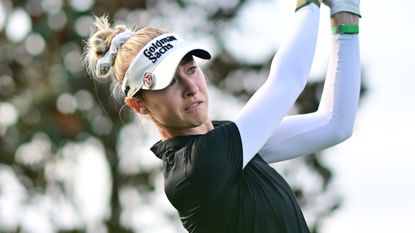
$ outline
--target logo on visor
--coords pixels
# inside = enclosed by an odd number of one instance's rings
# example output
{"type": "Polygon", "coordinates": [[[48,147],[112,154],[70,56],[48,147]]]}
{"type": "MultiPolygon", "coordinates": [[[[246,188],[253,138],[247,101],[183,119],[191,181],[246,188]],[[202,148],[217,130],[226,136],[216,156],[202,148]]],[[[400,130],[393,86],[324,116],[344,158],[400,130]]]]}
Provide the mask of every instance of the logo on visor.
{"type": "Polygon", "coordinates": [[[151,88],[151,87],[153,83],[152,79],[153,80],[152,74],[148,72],[147,71],[144,75],[143,83],[146,88],[151,88]]]}
{"type": "Polygon", "coordinates": [[[172,36],[168,36],[168,37],[163,38],[154,42],[155,43],[151,43],[150,47],[146,48],[143,53],[152,63],[156,63],[159,58],[169,50],[173,48],[174,46],[169,42],[177,40],[176,37],[172,36]]]}

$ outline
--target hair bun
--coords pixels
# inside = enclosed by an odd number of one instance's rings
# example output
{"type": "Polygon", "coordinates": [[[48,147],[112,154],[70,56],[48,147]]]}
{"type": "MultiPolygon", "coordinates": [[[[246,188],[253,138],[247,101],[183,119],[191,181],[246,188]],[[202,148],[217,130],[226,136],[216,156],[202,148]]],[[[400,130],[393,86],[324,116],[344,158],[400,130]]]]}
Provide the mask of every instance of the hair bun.
{"type": "Polygon", "coordinates": [[[110,71],[114,61],[114,59],[121,45],[131,37],[135,33],[129,30],[124,30],[124,31],[118,34],[114,37],[113,37],[111,41],[111,45],[109,49],[102,58],[98,60],[96,67],[96,76],[99,77],[106,78],[108,75],[109,71],[110,71]]]}
{"type": "Polygon", "coordinates": [[[163,29],[152,27],[146,27],[139,29],[135,27],[130,28],[124,24],[110,25],[108,16],[105,15],[100,17],[95,17],[95,21],[93,26],[91,29],[91,33],[84,48],[83,59],[83,66],[90,76],[101,82],[106,81],[109,77],[118,84],[122,84],[125,73],[128,69],[131,62],[143,47],[154,38],[160,35],[169,32],[163,29]]]}
{"type": "Polygon", "coordinates": [[[100,72],[96,72],[96,67],[100,59],[102,59],[110,48],[112,39],[119,33],[125,31],[126,27],[123,25],[119,25],[111,29],[108,16],[104,16],[100,17],[95,17],[95,22],[92,30],[92,34],[88,41],[84,54],[84,65],[89,73],[95,77],[100,79],[108,77],[112,75],[112,65],[113,61],[111,61],[107,67],[100,72]]]}

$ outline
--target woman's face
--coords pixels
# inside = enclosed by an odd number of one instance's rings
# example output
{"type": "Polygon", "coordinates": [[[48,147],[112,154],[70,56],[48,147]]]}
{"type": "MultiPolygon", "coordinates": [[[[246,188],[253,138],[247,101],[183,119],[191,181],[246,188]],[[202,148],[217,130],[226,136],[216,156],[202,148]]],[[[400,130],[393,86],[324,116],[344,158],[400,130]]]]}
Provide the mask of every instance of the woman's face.
{"type": "Polygon", "coordinates": [[[208,96],[206,80],[203,73],[191,56],[184,58],[179,65],[172,81],[168,87],[164,89],[156,91],[144,91],[144,104],[152,121],[161,129],[166,131],[172,136],[191,134],[204,133],[199,131],[207,125],[211,125],[208,115],[208,96]]]}

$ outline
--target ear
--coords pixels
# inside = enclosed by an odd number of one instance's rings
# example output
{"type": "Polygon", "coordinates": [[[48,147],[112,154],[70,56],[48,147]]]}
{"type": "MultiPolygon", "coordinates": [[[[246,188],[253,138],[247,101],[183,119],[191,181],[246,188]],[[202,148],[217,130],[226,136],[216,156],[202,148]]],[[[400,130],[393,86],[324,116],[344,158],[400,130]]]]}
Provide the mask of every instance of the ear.
{"type": "Polygon", "coordinates": [[[124,101],[126,105],[133,109],[137,112],[144,115],[149,113],[148,109],[146,108],[144,103],[141,99],[137,99],[132,97],[126,97],[124,101]]]}

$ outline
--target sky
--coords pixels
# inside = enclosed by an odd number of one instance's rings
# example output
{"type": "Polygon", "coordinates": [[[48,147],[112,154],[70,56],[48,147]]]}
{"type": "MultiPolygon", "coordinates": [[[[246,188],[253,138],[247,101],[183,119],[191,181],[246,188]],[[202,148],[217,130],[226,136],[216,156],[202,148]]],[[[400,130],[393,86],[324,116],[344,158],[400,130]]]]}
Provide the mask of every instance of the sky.
{"type": "MultiPolygon", "coordinates": [[[[343,206],[322,225],[323,233],[375,232],[379,233],[394,232],[407,232],[411,228],[415,212],[415,151],[413,145],[413,133],[415,129],[415,106],[412,102],[415,98],[415,76],[412,69],[415,64],[415,34],[411,20],[415,2],[400,0],[393,1],[380,0],[376,1],[362,1],[361,10],[363,16],[360,26],[361,58],[368,91],[358,112],[353,136],[345,142],[327,150],[322,159],[333,168],[335,176],[333,184],[344,198],[343,206]]],[[[254,60],[273,49],[278,48],[290,26],[289,21],[292,17],[292,11],[295,1],[258,1],[246,8],[245,12],[241,14],[241,22],[244,26],[242,32],[236,31],[229,34],[230,40],[240,38],[237,33],[245,33],[251,35],[247,40],[258,41],[253,48],[258,53],[252,54],[244,50],[239,50],[240,55],[254,60]]],[[[323,6],[321,16],[321,24],[318,45],[312,69],[311,76],[320,76],[326,69],[329,50],[329,9],[323,6]]],[[[41,213],[25,213],[30,216],[37,216],[41,224],[41,213]]],[[[95,219],[99,213],[88,213],[83,214],[95,219]]],[[[72,221],[78,224],[80,220],[70,216],[65,216],[72,221]]],[[[90,162],[97,161],[91,152],[90,162]]],[[[105,214],[106,210],[100,210],[105,214]]],[[[129,195],[127,190],[125,195],[129,195]]]]}

